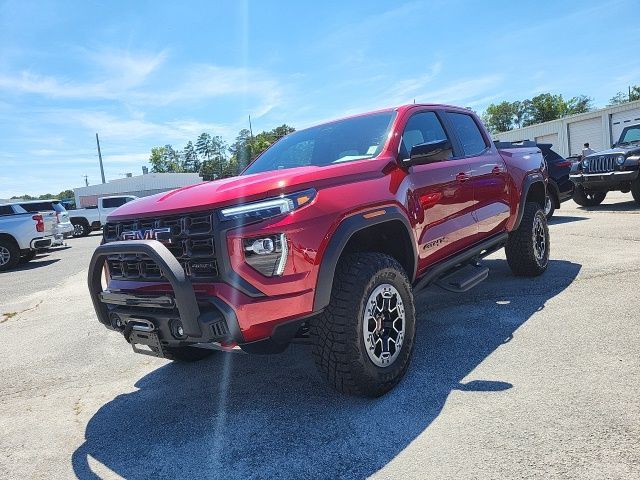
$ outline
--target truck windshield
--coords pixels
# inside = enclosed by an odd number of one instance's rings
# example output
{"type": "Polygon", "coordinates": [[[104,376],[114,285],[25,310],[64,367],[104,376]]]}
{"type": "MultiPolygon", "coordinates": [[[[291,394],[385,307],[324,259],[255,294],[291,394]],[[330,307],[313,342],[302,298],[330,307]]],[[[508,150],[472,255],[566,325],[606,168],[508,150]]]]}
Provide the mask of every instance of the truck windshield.
{"type": "Polygon", "coordinates": [[[395,117],[395,112],[387,111],[338,121],[298,131],[284,137],[275,143],[262,154],[244,171],[243,175],[304,166],[323,166],[376,157],[381,151],[387,138],[390,128],[395,117]]]}
{"type": "Polygon", "coordinates": [[[636,125],[629,127],[625,128],[618,144],[626,144],[636,142],[640,142],[640,125],[636,125]]]}

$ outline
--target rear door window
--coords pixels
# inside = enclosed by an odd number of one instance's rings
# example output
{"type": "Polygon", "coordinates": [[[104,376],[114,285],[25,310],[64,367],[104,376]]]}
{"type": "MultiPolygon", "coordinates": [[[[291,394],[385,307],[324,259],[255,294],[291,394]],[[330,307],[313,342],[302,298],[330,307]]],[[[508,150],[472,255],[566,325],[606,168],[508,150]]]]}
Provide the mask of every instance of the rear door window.
{"type": "Polygon", "coordinates": [[[19,205],[28,212],[50,211],[55,210],[51,202],[39,202],[35,203],[27,203],[21,204],[19,205]]]}
{"type": "Polygon", "coordinates": [[[456,135],[462,147],[465,156],[475,156],[481,154],[488,146],[477,124],[471,115],[454,112],[448,112],[447,116],[456,135]]]}

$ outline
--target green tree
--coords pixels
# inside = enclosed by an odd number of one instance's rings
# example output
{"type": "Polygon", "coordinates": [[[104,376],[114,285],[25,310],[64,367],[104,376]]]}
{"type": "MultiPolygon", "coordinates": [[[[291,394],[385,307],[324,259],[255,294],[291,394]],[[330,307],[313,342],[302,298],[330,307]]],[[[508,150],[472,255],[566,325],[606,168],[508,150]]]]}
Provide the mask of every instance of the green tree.
{"type": "Polygon", "coordinates": [[[508,101],[504,101],[498,104],[491,104],[487,107],[483,116],[483,120],[488,129],[493,133],[505,132],[513,128],[515,113],[514,104],[508,101]]]}
{"type": "Polygon", "coordinates": [[[186,145],[182,152],[182,156],[183,168],[185,172],[200,172],[201,163],[193,143],[190,140],[186,145]]]}
{"type": "Polygon", "coordinates": [[[73,190],[71,190],[67,189],[59,193],[58,197],[56,198],[63,199],[69,199],[74,198],[74,194],[73,190]]]}
{"type": "Polygon", "coordinates": [[[568,101],[566,102],[565,115],[572,115],[576,114],[585,113],[593,109],[593,99],[587,96],[583,95],[578,95],[580,96],[573,97],[568,101]]]}
{"type": "Polygon", "coordinates": [[[631,101],[640,100],[640,85],[629,87],[629,92],[619,92],[613,97],[609,100],[609,105],[617,105],[631,101]]]}

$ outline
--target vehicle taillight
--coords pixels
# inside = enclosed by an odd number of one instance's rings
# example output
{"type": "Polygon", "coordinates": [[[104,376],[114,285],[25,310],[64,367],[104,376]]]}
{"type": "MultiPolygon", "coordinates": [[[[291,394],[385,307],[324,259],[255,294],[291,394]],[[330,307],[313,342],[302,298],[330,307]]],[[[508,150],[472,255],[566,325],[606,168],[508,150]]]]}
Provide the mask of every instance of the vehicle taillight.
{"type": "Polygon", "coordinates": [[[55,212],[56,217],[57,221],[57,223],[61,223],[60,222],[59,212],[55,212]]]}
{"type": "Polygon", "coordinates": [[[566,167],[570,167],[572,166],[572,162],[570,161],[561,161],[563,162],[558,162],[556,165],[557,167],[562,168],[566,167]]]}
{"type": "Polygon", "coordinates": [[[44,220],[43,219],[42,215],[38,214],[32,216],[32,219],[36,221],[36,231],[39,232],[44,232],[45,228],[44,220]]]}

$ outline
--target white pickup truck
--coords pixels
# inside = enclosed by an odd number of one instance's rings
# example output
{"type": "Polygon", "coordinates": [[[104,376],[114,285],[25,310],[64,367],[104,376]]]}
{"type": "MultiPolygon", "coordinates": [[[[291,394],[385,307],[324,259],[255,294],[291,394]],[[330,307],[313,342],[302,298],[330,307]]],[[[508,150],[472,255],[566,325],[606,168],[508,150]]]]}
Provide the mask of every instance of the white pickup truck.
{"type": "Polygon", "coordinates": [[[29,213],[18,205],[0,205],[0,272],[14,267],[21,262],[27,262],[34,258],[38,250],[50,247],[54,239],[55,230],[57,223],[55,212],[47,212],[29,213]]]}
{"type": "Polygon", "coordinates": [[[80,237],[88,236],[91,231],[100,229],[105,222],[108,215],[117,208],[139,197],[131,195],[124,195],[122,196],[107,196],[99,198],[97,202],[97,206],[73,210],[68,210],[70,220],[74,227],[74,237],[80,237]]]}

